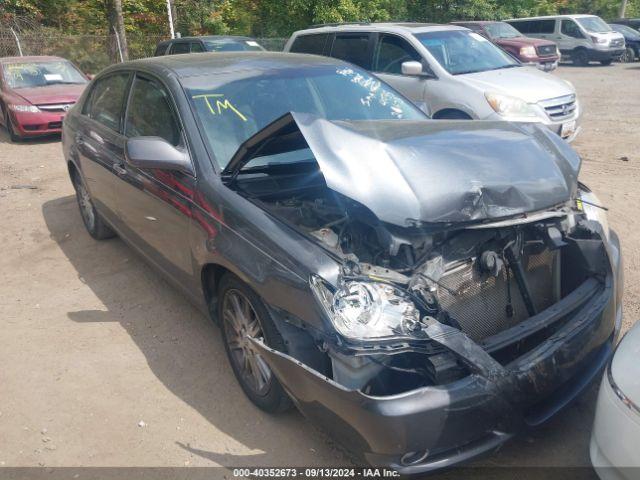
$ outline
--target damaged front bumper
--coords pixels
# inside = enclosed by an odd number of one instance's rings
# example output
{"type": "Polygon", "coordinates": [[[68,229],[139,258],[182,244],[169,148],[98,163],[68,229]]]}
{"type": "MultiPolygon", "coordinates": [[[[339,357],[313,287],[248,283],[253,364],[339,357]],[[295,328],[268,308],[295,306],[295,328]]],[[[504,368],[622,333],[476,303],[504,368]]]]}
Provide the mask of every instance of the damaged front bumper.
{"type": "Polygon", "coordinates": [[[362,455],[370,464],[390,467],[404,474],[421,473],[451,466],[493,451],[523,428],[541,424],[567,405],[599,376],[611,355],[622,318],[621,292],[622,282],[620,250],[617,238],[614,233],[607,248],[611,266],[610,274],[600,280],[590,279],[555,305],[517,325],[477,344],[460,331],[439,323],[429,326],[427,332],[431,338],[474,366],[468,376],[449,384],[429,386],[389,396],[373,396],[342,386],[292,357],[254,341],[261,354],[304,415],[324,429],[349,450],[362,455]],[[498,352],[508,347],[509,342],[542,335],[544,331],[549,335],[521,355],[501,363],[498,352]]]}

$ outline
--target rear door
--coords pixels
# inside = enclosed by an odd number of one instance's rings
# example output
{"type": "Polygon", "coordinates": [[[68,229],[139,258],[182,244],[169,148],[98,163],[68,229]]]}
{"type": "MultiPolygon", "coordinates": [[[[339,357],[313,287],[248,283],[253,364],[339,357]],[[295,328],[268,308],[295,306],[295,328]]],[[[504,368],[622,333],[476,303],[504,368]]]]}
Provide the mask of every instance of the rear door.
{"type": "MultiPolygon", "coordinates": [[[[187,286],[192,280],[193,268],[189,240],[189,233],[192,201],[195,185],[195,178],[182,172],[159,169],[144,169],[135,167],[125,161],[122,166],[123,170],[116,184],[118,214],[125,225],[126,234],[145,256],[183,286],[187,286]]],[[[127,138],[146,136],[160,137],[177,148],[186,149],[185,140],[175,104],[168,89],[158,80],[148,75],[137,73],[133,81],[125,116],[124,133],[127,138]]]]}
{"type": "Polygon", "coordinates": [[[75,134],[75,141],[78,150],[80,165],[86,185],[99,212],[111,223],[118,226],[118,221],[116,207],[115,182],[118,169],[124,158],[124,138],[122,134],[122,120],[126,95],[131,76],[130,72],[120,72],[111,74],[97,80],[92,89],[83,107],[83,113],[87,121],[79,122],[79,127],[75,134]]]}

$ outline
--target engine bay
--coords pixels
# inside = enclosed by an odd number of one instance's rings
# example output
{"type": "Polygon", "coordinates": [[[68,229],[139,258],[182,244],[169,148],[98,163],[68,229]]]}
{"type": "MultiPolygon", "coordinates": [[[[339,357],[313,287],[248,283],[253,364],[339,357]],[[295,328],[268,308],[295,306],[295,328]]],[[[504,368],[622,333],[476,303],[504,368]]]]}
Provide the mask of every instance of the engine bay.
{"type": "MultiPolygon", "coordinates": [[[[320,174],[312,170],[293,174],[248,176],[237,183],[241,194],[325,249],[342,263],[341,282],[375,282],[376,288],[354,288],[327,308],[335,315],[337,308],[345,308],[345,322],[360,328],[366,337],[366,330],[349,316],[350,309],[364,298],[371,310],[378,308],[380,317],[395,315],[402,317],[401,328],[391,329],[381,341],[370,342],[351,339],[325,348],[331,367],[324,373],[345,386],[380,395],[392,394],[421,386],[447,383],[468,374],[468,366],[454,354],[420,336],[427,321],[435,321],[461,331],[481,346],[502,332],[510,330],[554,305],[591,277],[604,277],[606,269],[593,265],[604,263],[585,256],[603,255],[602,251],[584,251],[584,243],[597,242],[598,234],[579,224],[580,213],[568,205],[507,221],[475,224],[420,226],[408,223],[406,227],[382,223],[364,206],[326,187],[320,174]],[[380,302],[388,306],[379,309],[380,302]]],[[[506,363],[534,346],[535,341],[518,343],[491,354],[506,363]]]]}

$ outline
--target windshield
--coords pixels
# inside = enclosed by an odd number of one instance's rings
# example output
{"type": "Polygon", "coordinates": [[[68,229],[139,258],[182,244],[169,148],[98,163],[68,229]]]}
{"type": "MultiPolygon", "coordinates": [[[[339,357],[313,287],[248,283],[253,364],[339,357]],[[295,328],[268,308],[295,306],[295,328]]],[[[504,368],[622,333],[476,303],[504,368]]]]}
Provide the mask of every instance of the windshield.
{"type": "Polygon", "coordinates": [[[522,37],[522,34],[512,26],[506,23],[502,22],[484,24],[485,31],[486,30],[492,38],[511,38],[522,37]]]}
{"type": "Polygon", "coordinates": [[[210,52],[247,51],[260,51],[264,50],[256,41],[248,39],[240,39],[223,38],[219,39],[204,40],[206,50],[210,52]]]}
{"type": "Polygon", "coordinates": [[[40,87],[57,84],[83,84],[87,83],[86,78],[76,69],[74,65],[67,61],[51,61],[47,62],[21,63],[5,63],[3,66],[3,72],[4,80],[10,88],[23,88],[40,87]]]}
{"type": "Polygon", "coordinates": [[[610,25],[614,31],[621,33],[631,38],[637,39],[640,38],[640,33],[632,28],[625,25],[611,24],[613,25],[610,25]]]}
{"type": "Polygon", "coordinates": [[[415,35],[422,44],[428,49],[430,53],[443,68],[453,75],[473,73],[521,66],[518,62],[484,37],[474,32],[457,30],[453,31],[443,31],[423,33],[415,35]]]}
{"type": "Polygon", "coordinates": [[[591,33],[605,33],[613,30],[599,17],[594,16],[592,17],[588,17],[576,18],[576,21],[587,31],[591,33]]]}
{"type": "Polygon", "coordinates": [[[423,119],[427,118],[420,110],[381,81],[362,70],[353,67],[329,65],[330,66],[301,67],[264,71],[245,71],[186,78],[183,82],[211,149],[220,167],[224,168],[241,144],[270,123],[288,112],[309,113],[331,120],[356,120],[423,119]]]}

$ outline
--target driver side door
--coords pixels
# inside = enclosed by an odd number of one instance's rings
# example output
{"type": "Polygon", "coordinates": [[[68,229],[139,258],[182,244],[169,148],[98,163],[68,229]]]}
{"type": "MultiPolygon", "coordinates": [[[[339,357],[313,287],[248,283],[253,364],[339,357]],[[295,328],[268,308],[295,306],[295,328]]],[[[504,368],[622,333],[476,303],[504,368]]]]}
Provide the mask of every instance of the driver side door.
{"type": "MultiPolygon", "coordinates": [[[[193,280],[193,268],[189,237],[195,182],[195,178],[187,173],[157,168],[138,168],[124,159],[116,184],[117,209],[128,238],[147,258],[184,287],[190,288],[190,284],[193,280]]],[[[126,139],[144,136],[160,137],[178,149],[187,149],[182,127],[172,98],[168,90],[158,80],[144,74],[136,73],[131,89],[125,114],[124,133],[126,139]]]]}
{"type": "Polygon", "coordinates": [[[415,61],[424,63],[423,58],[414,47],[409,44],[405,39],[393,34],[379,34],[375,40],[375,45],[373,50],[372,71],[381,79],[392,86],[428,114],[431,112],[426,99],[426,91],[429,81],[424,77],[402,75],[401,64],[406,61],[415,61]]]}

